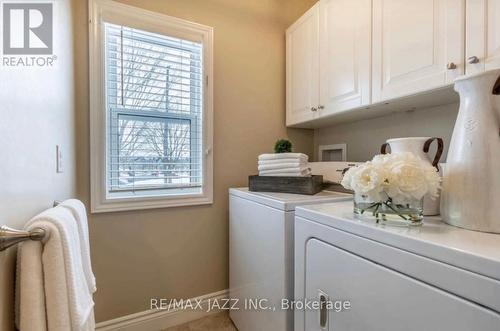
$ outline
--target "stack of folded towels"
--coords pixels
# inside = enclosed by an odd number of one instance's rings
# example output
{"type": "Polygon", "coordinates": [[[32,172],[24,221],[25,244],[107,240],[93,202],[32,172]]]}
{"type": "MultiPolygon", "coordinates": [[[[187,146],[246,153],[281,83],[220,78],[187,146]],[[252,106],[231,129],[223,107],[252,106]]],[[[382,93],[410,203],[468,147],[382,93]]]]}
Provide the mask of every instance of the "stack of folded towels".
{"type": "Polygon", "coordinates": [[[263,154],[259,156],[258,161],[259,176],[279,176],[304,177],[311,176],[311,170],[308,166],[308,156],[300,153],[278,153],[274,154],[263,154]]]}

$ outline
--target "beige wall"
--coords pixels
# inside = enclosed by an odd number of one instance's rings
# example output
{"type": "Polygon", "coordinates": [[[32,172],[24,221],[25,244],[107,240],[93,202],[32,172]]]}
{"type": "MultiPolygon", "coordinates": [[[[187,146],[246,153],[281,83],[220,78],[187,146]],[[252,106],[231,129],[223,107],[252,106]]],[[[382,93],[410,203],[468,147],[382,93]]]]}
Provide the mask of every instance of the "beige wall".
{"type": "MultiPolygon", "coordinates": [[[[60,200],[74,196],[76,183],[75,178],[74,92],[73,49],[70,0],[57,0],[54,15],[54,54],[58,57],[53,68],[18,67],[12,68],[0,66],[0,150],[2,154],[0,165],[0,225],[6,225],[16,228],[22,228],[25,222],[38,213],[52,205],[54,200],[60,200]],[[62,145],[64,160],[64,173],[56,174],[56,145],[62,145]]],[[[0,330],[11,330],[13,326],[13,301],[15,254],[15,247],[0,253],[0,330]]]]}
{"type": "MultiPolygon", "coordinates": [[[[260,1],[238,0],[123,0],[121,2],[200,23],[214,27],[215,46],[214,57],[214,165],[214,205],[206,206],[113,213],[92,215],[90,219],[92,258],[98,284],[96,299],[96,319],[102,321],[149,309],[149,299],[153,297],[170,298],[188,298],[228,288],[228,187],[246,186],[248,174],[256,173],[256,158],[259,153],[271,151],[274,142],[280,137],[288,137],[295,143],[296,151],[312,154],[313,132],[306,130],[286,130],[285,125],[285,28],[314,4],[315,0],[270,0],[260,1]]],[[[87,4],[81,1],[76,9],[77,26],[75,38],[80,42],[77,52],[77,90],[78,182],[79,198],[89,202],[89,156],[87,28],[87,4]]]]}
{"type": "Polygon", "coordinates": [[[324,145],[342,143],[347,143],[347,157],[348,161],[365,161],[371,158],[380,151],[380,147],[387,139],[392,138],[414,136],[435,136],[444,138],[445,145],[444,160],[447,152],[458,110],[458,103],[449,105],[411,112],[396,113],[389,116],[382,117],[329,127],[315,130],[315,137],[314,142],[316,158],[319,145],[324,145]]]}

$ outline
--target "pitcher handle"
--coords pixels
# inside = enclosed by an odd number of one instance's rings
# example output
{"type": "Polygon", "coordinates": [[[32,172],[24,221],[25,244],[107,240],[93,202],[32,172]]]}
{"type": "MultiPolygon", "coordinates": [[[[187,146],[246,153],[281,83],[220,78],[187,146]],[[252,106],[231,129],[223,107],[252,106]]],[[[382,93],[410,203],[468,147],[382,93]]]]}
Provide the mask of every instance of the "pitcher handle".
{"type": "Polygon", "coordinates": [[[443,138],[434,137],[427,140],[424,145],[423,150],[426,153],[430,152],[429,151],[430,146],[434,140],[436,140],[438,144],[438,148],[437,149],[436,154],[432,163],[433,166],[436,167],[437,171],[439,171],[439,169],[438,165],[442,155],[444,148],[443,138]]]}
{"type": "Polygon", "coordinates": [[[499,77],[494,85],[492,93],[494,94],[492,95],[500,95],[500,77],[499,77]]]}
{"type": "Polygon", "coordinates": [[[387,154],[387,148],[389,145],[389,143],[384,143],[383,145],[382,143],[381,150],[381,154],[387,154]]]}

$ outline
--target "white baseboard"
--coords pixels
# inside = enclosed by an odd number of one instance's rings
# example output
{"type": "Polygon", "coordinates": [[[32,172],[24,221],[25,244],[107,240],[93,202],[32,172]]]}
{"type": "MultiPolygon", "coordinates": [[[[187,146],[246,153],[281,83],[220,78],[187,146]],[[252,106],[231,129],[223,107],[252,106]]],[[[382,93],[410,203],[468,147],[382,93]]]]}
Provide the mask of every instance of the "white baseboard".
{"type": "MultiPolygon", "coordinates": [[[[96,324],[96,331],[113,331],[117,330],[124,331],[157,331],[199,319],[221,311],[221,309],[209,309],[209,304],[215,302],[216,300],[223,301],[228,298],[228,290],[224,290],[216,292],[190,299],[185,300],[185,302],[191,302],[193,306],[199,301],[202,308],[190,309],[175,308],[162,310],[158,309],[154,309],[121,317],[96,324]]],[[[211,308],[214,306],[210,305],[211,308]]]]}

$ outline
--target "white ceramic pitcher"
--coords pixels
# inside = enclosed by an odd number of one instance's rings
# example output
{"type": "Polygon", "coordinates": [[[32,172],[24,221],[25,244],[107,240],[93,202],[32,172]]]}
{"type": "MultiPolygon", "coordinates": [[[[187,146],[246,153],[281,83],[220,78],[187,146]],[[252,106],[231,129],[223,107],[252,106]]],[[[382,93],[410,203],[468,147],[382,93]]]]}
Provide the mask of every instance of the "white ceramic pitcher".
{"type": "MultiPolygon", "coordinates": [[[[392,153],[399,153],[410,152],[423,160],[425,160],[432,164],[437,170],[435,171],[440,171],[439,162],[443,152],[444,146],[442,138],[432,137],[409,137],[405,138],[401,138],[389,139],[381,148],[381,153],[386,155],[387,147],[390,147],[392,153]],[[431,162],[428,153],[431,145],[435,140],[438,145],[436,154],[431,162]]],[[[439,197],[434,199],[426,195],[424,198],[424,215],[426,216],[439,215],[440,211],[440,204],[439,197]]]]}
{"type": "Polygon", "coordinates": [[[474,230],[487,232],[500,233],[500,218],[498,210],[500,199],[500,68],[475,75],[458,78],[455,82],[455,90],[460,94],[460,107],[453,133],[448,154],[446,167],[444,172],[441,211],[444,221],[452,225],[474,230]]]}

